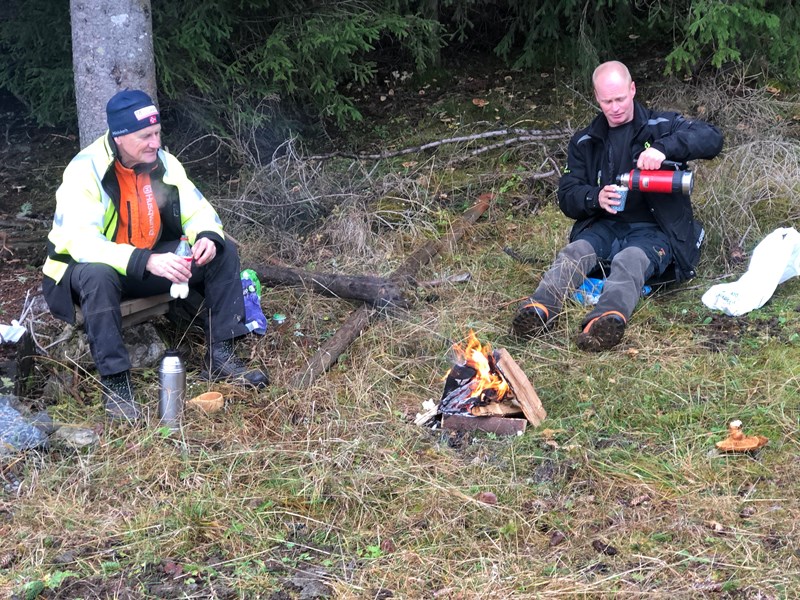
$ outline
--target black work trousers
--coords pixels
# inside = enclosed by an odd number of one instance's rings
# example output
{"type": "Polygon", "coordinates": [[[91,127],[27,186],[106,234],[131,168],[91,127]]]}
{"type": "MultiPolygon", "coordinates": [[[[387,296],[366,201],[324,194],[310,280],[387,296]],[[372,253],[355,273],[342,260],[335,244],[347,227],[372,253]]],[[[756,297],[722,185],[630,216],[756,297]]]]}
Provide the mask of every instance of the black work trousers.
{"type": "MultiPolygon", "coordinates": [[[[90,345],[90,349],[99,374],[105,376],[116,374],[130,369],[130,359],[123,342],[120,304],[123,299],[147,297],[169,292],[171,283],[168,279],[148,273],[141,280],[121,275],[110,266],[99,263],[83,263],[75,266],[71,271],[70,284],[74,301],[80,305],[84,318],[84,326],[90,345]]],[[[199,267],[193,263],[190,287],[199,291],[205,297],[205,308],[208,312],[207,343],[214,343],[235,338],[250,332],[244,324],[244,309],[238,252],[233,244],[226,241],[225,246],[210,263],[199,267]]],[[[178,244],[178,240],[158,242],[153,249],[154,253],[173,252],[178,244]]]]}
{"type": "Polygon", "coordinates": [[[583,282],[585,278],[598,264],[599,260],[611,260],[609,274],[598,302],[585,318],[581,328],[592,319],[609,311],[621,312],[628,321],[641,295],[642,286],[649,277],[662,274],[672,259],[670,243],[665,233],[653,223],[633,224],[600,220],[579,234],[577,239],[566,246],[558,255],[552,266],[544,275],[531,299],[547,307],[552,317],[561,311],[564,301],[583,282]]]}

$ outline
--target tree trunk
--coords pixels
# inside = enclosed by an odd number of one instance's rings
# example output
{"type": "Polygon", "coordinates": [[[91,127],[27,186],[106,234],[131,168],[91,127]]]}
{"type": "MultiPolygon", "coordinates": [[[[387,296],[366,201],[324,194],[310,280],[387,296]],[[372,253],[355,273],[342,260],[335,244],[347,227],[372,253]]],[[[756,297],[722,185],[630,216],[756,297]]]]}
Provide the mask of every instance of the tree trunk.
{"type": "Polygon", "coordinates": [[[143,90],[157,102],[150,0],[70,0],[74,77],[76,93],[81,148],[86,147],[107,130],[105,107],[108,100],[117,92],[126,88],[143,90]]]}

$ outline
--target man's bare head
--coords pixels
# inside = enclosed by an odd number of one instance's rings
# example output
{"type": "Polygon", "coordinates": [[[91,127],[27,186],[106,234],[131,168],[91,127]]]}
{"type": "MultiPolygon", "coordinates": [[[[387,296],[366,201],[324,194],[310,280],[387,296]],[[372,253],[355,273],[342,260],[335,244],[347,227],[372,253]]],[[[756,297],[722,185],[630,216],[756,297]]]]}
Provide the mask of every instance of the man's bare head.
{"type": "Polygon", "coordinates": [[[594,70],[592,77],[592,84],[596,87],[599,78],[604,78],[610,76],[614,76],[622,78],[627,83],[632,83],[632,78],[628,69],[624,64],[618,61],[609,61],[601,64],[594,70]]]}
{"type": "Polygon", "coordinates": [[[611,61],[600,64],[595,70],[592,77],[596,100],[607,120],[610,127],[617,127],[633,120],[634,114],[634,106],[633,99],[635,95],[635,86],[628,69],[623,63],[616,61],[611,61]]]}

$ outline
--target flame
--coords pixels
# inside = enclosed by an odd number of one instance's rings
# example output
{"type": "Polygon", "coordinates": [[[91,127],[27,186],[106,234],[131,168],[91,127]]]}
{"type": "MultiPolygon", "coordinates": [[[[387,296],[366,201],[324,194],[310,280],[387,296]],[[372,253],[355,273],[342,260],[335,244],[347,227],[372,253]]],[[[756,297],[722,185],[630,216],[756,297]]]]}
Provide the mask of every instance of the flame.
{"type": "Polygon", "coordinates": [[[495,398],[500,402],[510,391],[508,384],[493,368],[488,359],[492,352],[491,344],[482,345],[472,330],[469,330],[466,348],[459,344],[454,344],[453,348],[458,364],[469,366],[476,370],[476,374],[471,383],[471,397],[481,398],[486,392],[492,390],[495,398]]]}

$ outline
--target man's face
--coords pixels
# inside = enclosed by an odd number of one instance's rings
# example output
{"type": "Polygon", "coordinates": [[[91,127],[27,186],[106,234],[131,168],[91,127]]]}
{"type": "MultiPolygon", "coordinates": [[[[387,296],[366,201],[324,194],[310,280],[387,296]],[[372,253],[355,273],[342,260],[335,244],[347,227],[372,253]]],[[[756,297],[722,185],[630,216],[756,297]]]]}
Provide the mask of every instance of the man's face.
{"type": "Polygon", "coordinates": [[[129,134],[124,135],[114,138],[118,148],[122,164],[126,167],[131,168],[138,164],[155,162],[157,156],[157,152],[161,145],[160,140],[161,124],[155,124],[129,134]]]}
{"type": "Polygon", "coordinates": [[[597,79],[595,86],[595,97],[610,127],[617,127],[632,121],[634,116],[634,108],[635,84],[617,72],[611,71],[600,75],[597,79]]]}

